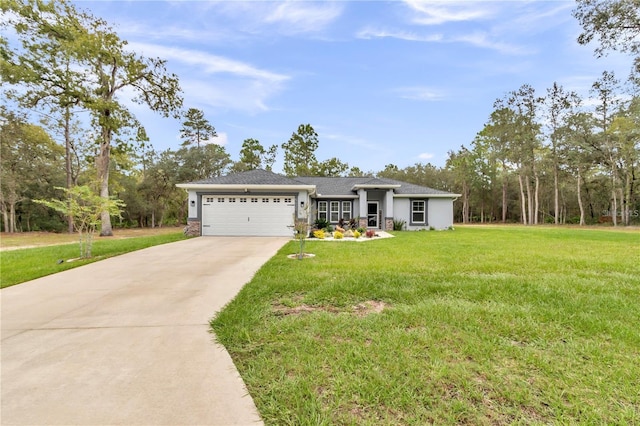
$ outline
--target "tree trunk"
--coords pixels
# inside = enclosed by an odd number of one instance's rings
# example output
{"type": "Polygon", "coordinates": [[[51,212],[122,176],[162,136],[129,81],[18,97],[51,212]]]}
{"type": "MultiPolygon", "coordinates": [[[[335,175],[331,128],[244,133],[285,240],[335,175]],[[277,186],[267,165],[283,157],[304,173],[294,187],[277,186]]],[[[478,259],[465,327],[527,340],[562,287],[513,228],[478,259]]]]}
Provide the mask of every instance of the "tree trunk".
{"type": "Polygon", "coordinates": [[[15,233],[16,231],[16,227],[15,206],[15,202],[11,202],[10,204],[9,215],[9,232],[11,233],[15,233]]]}
{"type": "Polygon", "coordinates": [[[3,206],[2,211],[4,228],[4,232],[9,232],[9,217],[7,209],[3,206]]]}
{"type": "MultiPolygon", "coordinates": [[[[100,145],[100,152],[96,159],[96,164],[101,197],[107,199],[109,198],[109,178],[110,148],[110,131],[106,130],[103,130],[103,139],[100,145]]],[[[113,236],[111,221],[108,211],[103,211],[101,214],[101,229],[100,236],[113,236]]]]}
{"type": "Polygon", "coordinates": [[[527,219],[526,200],[523,186],[522,175],[523,174],[519,174],[518,177],[520,191],[521,207],[521,215],[522,221],[524,225],[527,225],[527,219]]]}
{"type": "Polygon", "coordinates": [[[536,172],[534,168],[535,185],[534,192],[534,219],[533,223],[536,224],[540,223],[539,222],[539,177],[537,171],[536,172]]]}
{"type": "Polygon", "coordinates": [[[632,201],[631,195],[632,191],[631,188],[633,183],[632,178],[630,171],[627,171],[625,178],[623,204],[623,222],[625,226],[630,226],[630,205],[632,201]]]}
{"type": "Polygon", "coordinates": [[[533,224],[533,195],[531,189],[531,184],[529,176],[525,176],[526,192],[527,200],[528,224],[533,224]]]}
{"type": "Polygon", "coordinates": [[[467,206],[468,202],[467,199],[466,192],[463,185],[463,192],[462,190],[463,195],[462,202],[463,202],[461,214],[462,216],[462,220],[463,224],[466,224],[467,222],[467,206]]]}
{"type": "Polygon", "coordinates": [[[616,174],[612,173],[612,193],[611,191],[612,198],[611,202],[612,202],[610,214],[612,218],[612,222],[614,227],[617,226],[617,199],[616,182],[615,175],[616,174]]]}
{"type": "Polygon", "coordinates": [[[557,163],[556,165],[554,161],[554,224],[557,225],[559,224],[558,216],[559,204],[559,183],[558,168],[557,163]]]}
{"type": "MultiPolygon", "coordinates": [[[[66,184],[67,189],[69,190],[73,187],[72,164],[71,158],[72,152],[70,136],[70,109],[68,105],[65,110],[64,125],[65,151],[66,184]]],[[[73,215],[71,213],[67,216],[68,228],[68,233],[72,234],[74,231],[73,215]]],[[[71,196],[69,192],[69,211],[71,211],[70,207],[71,205],[71,196]]]]}
{"type": "Polygon", "coordinates": [[[580,213],[580,226],[584,226],[585,224],[585,214],[581,196],[581,176],[579,172],[578,171],[577,182],[577,197],[580,213]]]}
{"type": "Polygon", "coordinates": [[[507,181],[506,177],[503,177],[502,192],[502,223],[506,223],[507,215],[507,181]]]}

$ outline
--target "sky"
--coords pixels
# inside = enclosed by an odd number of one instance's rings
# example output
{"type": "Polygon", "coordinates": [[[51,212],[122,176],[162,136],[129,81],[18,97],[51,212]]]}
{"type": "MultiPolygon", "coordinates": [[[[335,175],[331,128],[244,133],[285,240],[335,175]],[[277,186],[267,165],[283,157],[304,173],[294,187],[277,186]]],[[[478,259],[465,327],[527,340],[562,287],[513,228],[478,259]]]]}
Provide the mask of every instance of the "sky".
{"type": "MultiPolygon", "coordinates": [[[[388,163],[403,168],[420,162],[444,167],[448,152],[471,144],[493,110],[494,101],[528,83],[542,96],[555,82],[588,98],[591,84],[607,69],[624,80],[631,69],[632,57],[617,55],[595,58],[592,46],[581,46],[576,41],[581,29],[572,14],[576,3],[567,0],[543,1],[299,1],[77,1],[76,5],[108,21],[133,50],[145,56],[167,59],[167,70],[178,75],[183,92],[185,108],[200,108],[219,134],[212,142],[222,145],[236,161],[244,139],[255,138],[265,147],[286,142],[301,124],[311,124],[319,136],[318,160],[335,157],[364,171],[381,171],[388,163]]],[[[180,148],[180,120],[165,118],[133,103],[131,109],[143,124],[156,151],[180,148]]],[[[282,154],[273,170],[282,171],[282,154]]]]}

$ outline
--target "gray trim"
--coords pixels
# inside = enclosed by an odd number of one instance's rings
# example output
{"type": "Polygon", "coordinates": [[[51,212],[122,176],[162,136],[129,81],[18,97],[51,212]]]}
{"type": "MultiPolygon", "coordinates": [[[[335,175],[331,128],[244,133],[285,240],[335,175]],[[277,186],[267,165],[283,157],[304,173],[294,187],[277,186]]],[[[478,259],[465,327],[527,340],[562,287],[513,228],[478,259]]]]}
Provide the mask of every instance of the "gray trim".
{"type": "Polygon", "coordinates": [[[197,213],[198,217],[191,219],[202,221],[202,196],[231,196],[251,198],[252,197],[270,196],[285,197],[290,197],[294,199],[295,211],[296,218],[298,217],[300,205],[299,205],[298,192],[247,192],[230,191],[224,192],[201,191],[196,193],[197,199],[197,213]]]}
{"type": "Polygon", "coordinates": [[[342,217],[343,213],[343,209],[342,202],[349,202],[351,207],[350,213],[351,217],[349,220],[353,219],[354,205],[353,199],[342,199],[338,198],[324,199],[318,199],[314,198],[313,201],[314,201],[315,215],[313,215],[313,221],[319,219],[319,202],[327,202],[327,212],[326,210],[327,217],[326,221],[332,224],[337,224],[342,217]],[[338,221],[331,221],[331,216],[330,203],[333,201],[339,203],[338,217],[338,221]]]}
{"type": "Polygon", "coordinates": [[[428,226],[428,198],[418,198],[414,199],[409,199],[409,226],[428,226]],[[424,202],[424,222],[413,222],[413,202],[424,202]]]}

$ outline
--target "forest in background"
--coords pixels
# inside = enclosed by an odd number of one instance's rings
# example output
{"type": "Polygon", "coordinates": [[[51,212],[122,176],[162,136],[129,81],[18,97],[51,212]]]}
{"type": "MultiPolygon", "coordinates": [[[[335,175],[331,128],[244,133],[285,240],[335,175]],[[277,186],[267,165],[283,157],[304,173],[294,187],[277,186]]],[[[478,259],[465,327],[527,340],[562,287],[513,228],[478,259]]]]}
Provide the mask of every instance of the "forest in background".
{"type": "Polygon", "coordinates": [[[11,46],[9,39],[0,35],[0,73],[3,83],[0,110],[0,203],[2,231],[9,232],[72,230],[68,219],[33,200],[64,197],[62,189],[85,184],[104,197],[116,197],[126,204],[120,217],[102,216],[104,236],[111,233],[111,220],[116,227],[150,227],[185,224],[187,212],[186,193],[174,185],[257,168],[272,170],[278,158],[283,158],[282,170],[288,176],[373,176],[391,178],[460,194],[454,213],[456,222],[476,222],[639,225],[640,219],[639,171],[640,167],[640,64],[639,55],[640,17],[633,1],[578,1],[574,14],[584,29],[578,43],[600,42],[596,56],[614,50],[629,53],[634,62],[628,78],[622,79],[607,70],[593,83],[589,98],[583,99],[552,81],[545,93],[537,93],[528,83],[498,97],[485,124],[469,144],[450,152],[443,168],[425,162],[402,168],[390,163],[381,171],[363,171],[336,158],[320,160],[315,157],[321,139],[310,124],[300,124],[288,141],[264,147],[257,139],[246,139],[236,160],[222,146],[206,141],[215,140],[216,131],[201,109],[184,108],[178,77],[167,72],[163,60],[142,57],[125,49],[126,44],[104,21],[65,2],[7,1],[1,5],[3,29],[14,33],[20,44],[11,46]],[[120,93],[136,93],[133,100],[164,116],[182,120],[182,147],[157,152],[140,123],[124,106],[120,93]]]}

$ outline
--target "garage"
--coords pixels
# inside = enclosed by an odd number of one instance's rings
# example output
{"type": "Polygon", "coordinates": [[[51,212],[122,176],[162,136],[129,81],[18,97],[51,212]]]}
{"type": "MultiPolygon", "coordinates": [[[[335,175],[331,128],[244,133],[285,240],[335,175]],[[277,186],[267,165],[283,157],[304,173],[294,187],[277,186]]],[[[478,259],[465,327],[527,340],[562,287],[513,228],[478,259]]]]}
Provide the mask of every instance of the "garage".
{"type": "Polygon", "coordinates": [[[293,236],[292,228],[295,214],[296,198],[290,195],[285,196],[277,195],[253,195],[248,196],[226,195],[213,195],[202,195],[202,235],[209,236],[293,236]]]}

